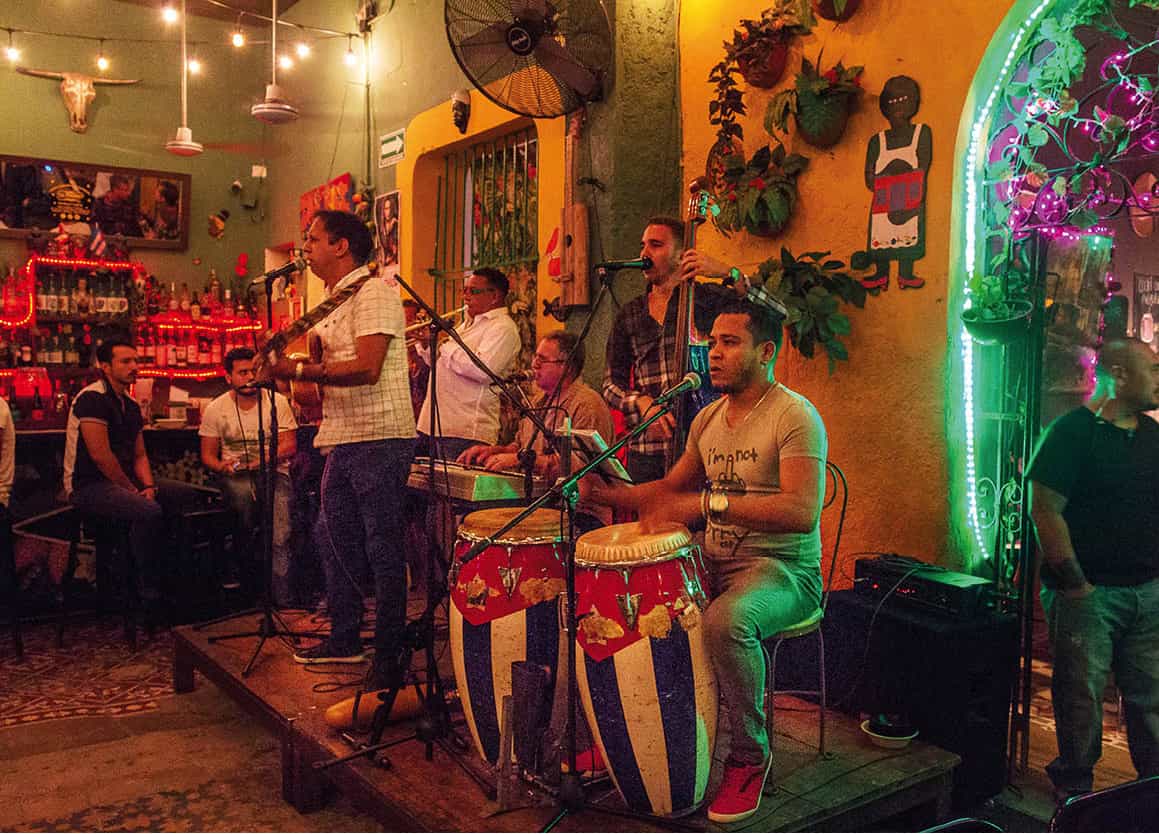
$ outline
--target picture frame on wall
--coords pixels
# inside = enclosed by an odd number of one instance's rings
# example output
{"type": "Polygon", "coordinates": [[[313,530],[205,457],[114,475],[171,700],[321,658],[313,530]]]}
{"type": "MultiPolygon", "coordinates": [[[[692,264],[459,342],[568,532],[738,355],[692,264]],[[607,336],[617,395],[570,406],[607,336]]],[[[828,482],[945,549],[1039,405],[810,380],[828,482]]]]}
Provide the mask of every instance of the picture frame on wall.
{"type": "Polygon", "coordinates": [[[124,236],[132,248],[184,250],[188,248],[191,182],[189,174],[33,157],[0,155],[0,237],[19,238],[62,228],[70,234],[93,235],[98,227],[105,237],[124,236]]]}
{"type": "Polygon", "coordinates": [[[398,276],[400,268],[399,261],[399,194],[398,190],[376,196],[374,204],[374,212],[376,236],[376,258],[388,280],[393,281],[398,276]]]}

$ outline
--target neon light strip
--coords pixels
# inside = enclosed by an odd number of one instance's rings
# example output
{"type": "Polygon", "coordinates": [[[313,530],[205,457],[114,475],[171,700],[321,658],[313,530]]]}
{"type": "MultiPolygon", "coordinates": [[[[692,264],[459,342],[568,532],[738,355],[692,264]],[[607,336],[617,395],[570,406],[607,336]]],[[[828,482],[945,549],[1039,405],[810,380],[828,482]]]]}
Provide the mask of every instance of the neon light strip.
{"type": "Polygon", "coordinates": [[[138,377],[181,379],[203,381],[222,376],[223,372],[219,369],[197,370],[146,368],[138,368],[138,377]]]}
{"type": "Polygon", "coordinates": [[[106,269],[113,271],[143,271],[145,266],[136,262],[115,262],[99,260],[79,259],[74,259],[34,255],[29,258],[27,265],[32,268],[37,262],[49,265],[76,268],[106,269]]]}
{"type": "MultiPolygon", "coordinates": [[[[1037,20],[1056,0],[1042,0],[1019,27],[1014,36],[1009,51],[996,80],[985,102],[979,110],[971,131],[971,147],[967,158],[966,171],[967,200],[965,226],[965,269],[967,286],[975,274],[978,242],[977,233],[981,223],[978,189],[986,148],[985,134],[994,104],[1010,77],[1014,63],[1028,34],[1035,28],[1037,20]]],[[[985,542],[978,512],[976,485],[976,459],[974,421],[974,362],[972,340],[964,326],[961,330],[965,409],[968,518],[979,552],[984,560],[989,560],[992,555],[985,542]]],[[[967,292],[965,309],[969,309],[969,296],[967,292]]]]}

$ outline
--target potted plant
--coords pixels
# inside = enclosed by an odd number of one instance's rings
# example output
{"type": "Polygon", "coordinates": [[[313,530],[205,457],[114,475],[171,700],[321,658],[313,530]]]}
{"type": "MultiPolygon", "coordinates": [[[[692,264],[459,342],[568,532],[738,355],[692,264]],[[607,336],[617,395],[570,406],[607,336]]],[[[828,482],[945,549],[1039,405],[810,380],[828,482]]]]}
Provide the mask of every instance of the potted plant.
{"type": "Polygon", "coordinates": [[[1002,275],[977,275],[971,280],[968,288],[971,307],[962,312],[962,320],[967,331],[976,342],[986,345],[1009,344],[1027,333],[1033,311],[1033,305],[1027,296],[1024,277],[1016,271],[1008,271],[1002,275]]]}
{"type": "Polygon", "coordinates": [[[848,350],[841,337],[851,333],[851,321],[841,310],[842,305],[849,304],[859,308],[864,308],[868,292],[861,283],[846,272],[844,262],[829,258],[829,252],[808,252],[796,257],[786,248],[782,248],[779,256],[768,259],[758,267],[758,281],[785,306],[788,312],[785,324],[791,345],[804,357],[813,358],[819,345],[828,357],[830,374],[835,369],[837,361],[848,360],[848,350]]]}
{"type": "Polygon", "coordinates": [[[816,15],[825,19],[840,22],[846,21],[855,14],[862,0],[812,0],[812,8],[816,15]]]}
{"type": "Polygon", "coordinates": [[[860,77],[864,68],[860,66],[845,67],[840,61],[827,71],[820,72],[820,54],[817,65],[803,58],[801,71],[797,74],[794,87],[777,93],[770,101],[766,113],[765,126],[770,135],[775,129],[786,132],[789,115],[793,116],[798,131],[804,140],[817,148],[826,148],[836,144],[844,132],[852,106],[861,92],[860,77]]]}
{"type": "Polygon", "coordinates": [[[766,145],[754,153],[748,161],[739,152],[722,158],[722,188],[715,193],[719,212],[713,215],[714,224],[724,233],[743,230],[758,236],[773,236],[781,232],[789,222],[798,197],[796,179],[807,166],[809,159],[797,154],[788,154],[779,142],[774,150],[766,145]]]}

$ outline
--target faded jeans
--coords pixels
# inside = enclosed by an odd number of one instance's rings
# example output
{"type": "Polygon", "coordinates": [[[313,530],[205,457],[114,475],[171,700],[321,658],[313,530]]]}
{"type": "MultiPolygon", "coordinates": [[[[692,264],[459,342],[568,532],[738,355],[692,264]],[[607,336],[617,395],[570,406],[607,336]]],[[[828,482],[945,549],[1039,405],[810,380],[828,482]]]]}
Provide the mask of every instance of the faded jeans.
{"type": "Polygon", "coordinates": [[[1159,775],[1159,578],[1137,586],[1099,586],[1086,598],[1074,600],[1045,587],[1041,591],[1054,657],[1052,697],[1059,754],[1045,769],[1057,789],[1067,792],[1084,792],[1092,790],[1093,767],[1101,757],[1103,692],[1111,669],[1123,698],[1128,744],[1133,764],[1141,778],[1159,775]]]}
{"type": "Polygon", "coordinates": [[[761,642],[781,630],[804,619],[820,605],[822,584],[818,561],[798,562],[769,557],[707,558],[713,595],[703,618],[707,648],[713,661],[721,697],[727,708],[731,725],[731,762],[738,764],[758,764],[765,761],[769,753],[765,706],[766,664],[761,642]]]}
{"type": "MultiPolygon", "coordinates": [[[[258,535],[262,520],[256,489],[257,474],[246,473],[219,477],[218,484],[237,520],[234,541],[235,554],[249,553],[260,563],[263,556],[263,539],[258,535]]],[[[291,484],[288,476],[278,471],[275,482],[273,517],[272,558],[272,579],[271,592],[274,603],[281,608],[295,604],[291,572],[290,514],[291,484]]],[[[258,583],[266,582],[263,575],[258,583]]]]}
{"type": "Polygon", "coordinates": [[[391,439],[338,445],[326,456],[321,487],[321,506],[315,532],[318,549],[326,564],[328,604],[332,620],[330,641],[335,648],[356,651],[360,646],[360,629],[363,610],[362,579],[368,567],[373,579],[376,601],[376,624],[375,635],[376,665],[389,663],[405,627],[407,595],[402,515],[404,489],[413,456],[413,439],[391,439]]]}

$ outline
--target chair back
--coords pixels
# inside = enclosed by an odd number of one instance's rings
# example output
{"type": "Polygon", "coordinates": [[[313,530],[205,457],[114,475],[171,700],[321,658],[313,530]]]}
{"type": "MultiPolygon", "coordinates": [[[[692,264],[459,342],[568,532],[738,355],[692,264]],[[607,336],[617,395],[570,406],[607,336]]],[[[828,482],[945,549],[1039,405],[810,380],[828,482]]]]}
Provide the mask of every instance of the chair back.
{"type": "Polygon", "coordinates": [[[848,486],[845,475],[837,465],[831,461],[826,461],[826,487],[825,496],[822,507],[822,513],[831,506],[838,506],[838,513],[833,545],[831,563],[823,587],[821,609],[825,611],[832,586],[832,580],[838,559],[843,527],[846,515],[848,496],[848,486]],[[832,484],[832,492],[829,491],[832,484]]]}
{"type": "Polygon", "coordinates": [[[1147,832],[1159,830],[1159,775],[1130,782],[1072,798],[1057,810],[1049,825],[1049,831],[1058,832],[1111,831],[1118,832],[1147,832]]]}

